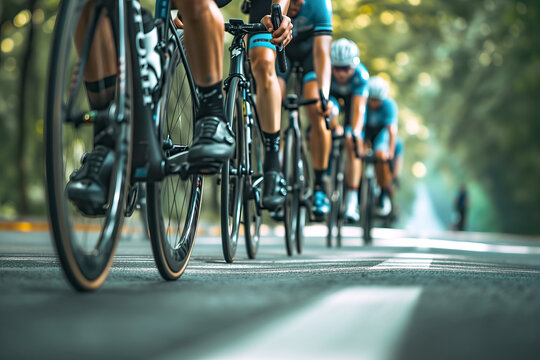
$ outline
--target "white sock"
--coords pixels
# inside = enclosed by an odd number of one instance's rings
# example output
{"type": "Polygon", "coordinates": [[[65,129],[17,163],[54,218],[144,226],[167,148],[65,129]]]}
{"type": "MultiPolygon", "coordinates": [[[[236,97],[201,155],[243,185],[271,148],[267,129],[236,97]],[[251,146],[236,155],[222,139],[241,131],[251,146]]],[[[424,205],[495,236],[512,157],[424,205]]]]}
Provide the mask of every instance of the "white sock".
{"type": "Polygon", "coordinates": [[[347,193],[347,207],[350,208],[356,208],[358,205],[358,190],[354,189],[349,189],[347,193]]]}

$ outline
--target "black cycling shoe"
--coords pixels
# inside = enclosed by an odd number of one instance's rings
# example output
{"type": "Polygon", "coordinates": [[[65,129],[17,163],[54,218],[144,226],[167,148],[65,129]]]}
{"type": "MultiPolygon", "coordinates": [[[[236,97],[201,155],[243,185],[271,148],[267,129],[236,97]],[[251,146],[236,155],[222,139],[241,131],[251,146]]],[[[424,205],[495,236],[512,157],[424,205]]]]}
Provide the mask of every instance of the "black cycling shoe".
{"type": "Polygon", "coordinates": [[[283,176],[280,172],[276,171],[269,171],[264,173],[263,190],[262,204],[263,208],[273,211],[275,210],[284,203],[284,200],[287,193],[285,180],[283,176]]]}
{"type": "Polygon", "coordinates": [[[194,140],[188,154],[188,162],[192,171],[207,174],[218,173],[223,163],[231,158],[235,149],[235,141],[233,132],[224,121],[214,116],[208,116],[197,120],[194,132],[194,140]]]}
{"type": "Polygon", "coordinates": [[[80,169],[72,173],[69,181],[66,186],[66,192],[68,197],[77,207],[80,211],[89,216],[104,215],[106,211],[104,207],[108,198],[108,189],[110,181],[111,172],[115,162],[114,152],[109,148],[103,145],[97,145],[92,152],[84,155],[82,159],[82,165],[80,169]]]}

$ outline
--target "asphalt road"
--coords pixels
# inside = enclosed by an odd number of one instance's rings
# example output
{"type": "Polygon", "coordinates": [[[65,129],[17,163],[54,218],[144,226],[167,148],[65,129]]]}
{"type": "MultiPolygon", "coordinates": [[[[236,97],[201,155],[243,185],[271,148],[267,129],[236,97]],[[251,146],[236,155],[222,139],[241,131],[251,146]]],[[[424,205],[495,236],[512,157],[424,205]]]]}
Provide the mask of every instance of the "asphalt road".
{"type": "Polygon", "coordinates": [[[242,243],[237,261],[231,265],[223,261],[218,237],[200,235],[186,273],[176,282],[162,281],[155,267],[148,242],[136,238],[121,242],[111,273],[105,285],[96,293],[80,294],[73,291],[65,280],[52,250],[48,233],[0,232],[0,359],[76,359],[95,358],[134,359],[348,359],[540,359],[540,239],[495,235],[442,233],[438,234],[412,234],[394,230],[377,230],[373,247],[361,247],[356,229],[349,229],[348,237],[342,249],[327,249],[321,236],[325,229],[313,227],[307,229],[305,254],[288,258],[279,231],[262,239],[258,260],[248,260],[242,243]]]}

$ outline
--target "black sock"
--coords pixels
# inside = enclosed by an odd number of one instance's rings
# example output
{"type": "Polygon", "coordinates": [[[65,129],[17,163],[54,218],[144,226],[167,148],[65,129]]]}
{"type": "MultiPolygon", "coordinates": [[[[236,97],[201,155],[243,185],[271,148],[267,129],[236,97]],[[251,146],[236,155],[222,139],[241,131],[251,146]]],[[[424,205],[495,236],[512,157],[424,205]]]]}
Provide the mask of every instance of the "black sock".
{"type": "Polygon", "coordinates": [[[314,176],[315,174],[314,182],[314,186],[316,190],[321,190],[325,191],[324,186],[323,178],[326,171],[327,170],[314,170],[314,176]]]}
{"type": "Polygon", "coordinates": [[[280,169],[279,155],[280,141],[280,130],[274,133],[270,133],[264,132],[265,155],[264,166],[264,171],[279,171],[280,169]]]}
{"type": "Polygon", "coordinates": [[[220,81],[215,84],[207,87],[198,86],[200,104],[196,118],[199,119],[203,117],[210,116],[215,116],[219,118],[224,120],[223,100],[222,85],[222,81],[220,81]]]}

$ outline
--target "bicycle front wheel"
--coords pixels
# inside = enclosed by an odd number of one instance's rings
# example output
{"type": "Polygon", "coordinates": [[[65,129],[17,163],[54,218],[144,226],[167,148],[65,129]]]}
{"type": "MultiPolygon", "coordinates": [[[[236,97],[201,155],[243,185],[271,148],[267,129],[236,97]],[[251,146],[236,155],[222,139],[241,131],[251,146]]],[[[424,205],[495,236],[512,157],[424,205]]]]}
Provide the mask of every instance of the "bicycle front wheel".
{"type": "MultiPolygon", "coordinates": [[[[184,180],[179,175],[169,175],[161,182],[148,182],[147,187],[148,220],[153,253],[156,265],[162,277],[167,280],[176,280],[182,275],[186,268],[192,252],[199,218],[203,183],[202,177],[198,175],[193,175],[184,180]]],[[[169,55],[169,64],[164,74],[162,95],[157,104],[156,109],[159,139],[165,158],[170,157],[182,152],[187,152],[193,140],[195,102],[193,97],[195,93],[193,80],[185,56],[182,43],[177,42],[175,36],[171,33],[167,45],[167,51],[169,55]]],[[[183,35],[180,30],[178,36],[183,35]]]]}
{"type": "Polygon", "coordinates": [[[365,179],[364,184],[364,188],[362,193],[363,209],[362,219],[363,235],[364,245],[370,245],[372,240],[371,233],[374,202],[373,185],[373,179],[365,179]]]}
{"type": "Polygon", "coordinates": [[[225,108],[225,112],[229,124],[235,133],[237,145],[232,159],[231,159],[224,164],[221,175],[221,225],[222,247],[225,260],[229,263],[233,262],[236,254],[241,216],[243,195],[245,182],[242,167],[244,154],[242,145],[243,141],[243,117],[241,91],[238,78],[234,78],[231,82],[226,97],[225,108]]]}
{"type": "Polygon", "coordinates": [[[118,20],[123,18],[125,10],[123,1],[115,10],[84,1],[62,1],[56,22],[49,71],[45,126],[45,149],[48,210],[54,244],[63,270],[69,281],[77,290],[84,291],[95,290],[103,284],[110,269],[122,225],[130,175],[131,149],[130,85],[131,79],[130,73],[131,65],[129,47],[123,36],[125,29],[118,29],[118,20]],[[106,201],[101,208],[82,208],[68,198],[66,188],[71,175],[81,166],[80,160],[84,153],[93,151],[95,124],[90,120],[96,117],[83,86],[83,74],[88,70],[87,66],[91,48],[98,29],[108,29],[119,36],[112,42],[117,54],[124,57],[128,67],[119,67],[108,110],[99,115],[107,130],[115,134],[114,146],[109,150],[114,152],[114,160],[107,189],[106,201]],[[76,35],[79,47],[75,46],[76,35]]]}
{"type": "Polygon", "coordinates": [[[284,208],[285,245],[286,245],[287,256],[292,256],[296,239],[298,221],[299,205],[299,194],[298,187],[299,183],[298,176],[298,164],[297,139],[293,129],[287,129],[285,137],[285,150],[283,160],[284,175],[286,180],[287,188],[287,194],[285,199],[284,208]]]}
{"type": "Polygon", "coordinates": [[[249,259],[255,259],[259,245],[260,239],[260,229],[262,222],[262,210],[259,204],[262,191],[263,162],[262,158],[264,151],[263,142],[259,134],[258,123],[255,110],[253,113],[253,121],[254,125],[251,128],[251,142],[246,135],[245,143],[247,151],[246,166],[245,190],[243,208],[243,214],[245,238],[247,255],[249,259]]]}

